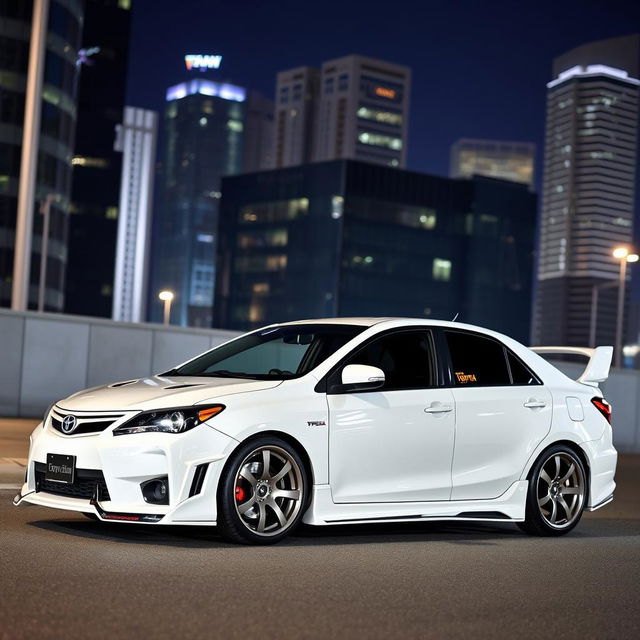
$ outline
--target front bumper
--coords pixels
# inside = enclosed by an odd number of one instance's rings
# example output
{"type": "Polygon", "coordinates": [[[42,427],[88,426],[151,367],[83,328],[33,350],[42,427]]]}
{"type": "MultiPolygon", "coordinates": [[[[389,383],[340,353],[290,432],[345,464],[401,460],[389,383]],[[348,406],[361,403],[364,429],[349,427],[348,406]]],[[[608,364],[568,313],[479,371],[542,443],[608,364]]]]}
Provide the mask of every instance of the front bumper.
{"type": "Polygon", "coordinates": [[[216,520],[216,490],[225,459],[239,443],[205,423],[183,434],[145,433],[113,437],[112,431],[120,422],[99,433],[66,436],[52,428],[49,418],[35,429],[32,435],[25,482],[14,501],[16,505],[25,502],[42,506],[94,514],[101,520],[144,523],[214,525],[216,520]],[[46,461],[49,453],[75,456],[76,469],[88,477],[104,477],[93,485],[82,482],[82,490],[70,491],[76,487],[62,485],[67,495],[58,495],[49,483],[42,482],[42,474],[36,473],[46,461]],[[169,503],[164,505],[146,503],[140,485],[150,479],[167,477],[169,489],[169,503]]]}

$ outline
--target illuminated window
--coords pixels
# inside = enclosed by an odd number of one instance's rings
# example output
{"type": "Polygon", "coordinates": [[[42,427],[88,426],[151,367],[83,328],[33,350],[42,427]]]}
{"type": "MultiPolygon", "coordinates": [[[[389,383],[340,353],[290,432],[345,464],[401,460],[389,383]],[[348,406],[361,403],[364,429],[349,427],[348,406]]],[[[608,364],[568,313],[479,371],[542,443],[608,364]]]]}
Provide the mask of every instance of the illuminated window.
{"type": "Polygon", "coordinates": [[[392,89],[384,87],[375,87],[375,94],[380,97],[389,98],[387,99],[392,99],[396,98],[396,91],[392,89]]]}
{"type": "Polygon", "coordinates": [[[235,120],[231,120],[227,121],[227,128],[232,131],[237,132],[242,132],[243,130],[243,124],[241,121],[235,120]]]}
{"type": "Polygon", "coordinates": [[[125,10],[130,10],[131,8],[131,0],[118,0],[118,7],[125,10]]]}
{"type": "Polygon", "coordinates": [[[432,276],[434,280],[443,281],[449,281],[451,276],[451,272],[452,264],[450,260],[443,259],[439,258],[434,258],[433,261],[432,272],[432,276]]]}
{"type": "Polygon", "coordinates": [[[254,272],[277,271],[286,269],[287,265],[287,256],[284,254],[275,254],[277,255],[259,256],[241,256],[236,259],[235,267],[237,272],[243,273],[254,272]]]}
{"type": "Polygon", "coordinates": [[[265,282],[261,282],[257,283],[253,283],[252,288],[252,293],[259,295],[265,295],[270,293],[270,287],[269,283],[265,282]]]}
{"type": "Polygon", "coordinates": [[[394,150],[402,150],[402,139],[396,137],[375,133],[364,131],[360,131],[358,134],[358,142],[368,145],[382,147],[394,150]]]}
{"type": "Polygon", "coordinates": [[[333,219],[338,219],[342,216],[343,212],[344,202],[344,198],[341,196],[332,196],[332,208],[331,215],[333,219]]]}
{"type": "Polygon", "coordinates": [[[365,106],[360,106],[357,111],[357,116],[360,118],[396,126],[401,126],[403,118],[401,113],[395,113],[376,108],[372,108],[365,106]]]}
{"type": "Polygon", "coordinates": [[[105,213],[105,217],[108,219],[117,219],[118,217],[118,207],[112,206],[106,208],[105,213]]]}
{"type": "Polygon", "coordinates": [[[277,230],[258,231],[243,233],[238,235],[238,247],[243,248],[270,247],[277,247],[286,246],[288,242],[288,233],[287,229],[275,229],[277,230]]]}
{"type": "Polygon", "coordinates": [[[246,205],[240,209],[239,216],[240,223],[248,224],[256,222],[273,222],[283,220],[292,220],[308,213],[309,201],[306,197],[295,199],[253,204],[246,205]]]}
{"type": "Polygon", "coordinates": [[[107,168],[109,164],[108,160],[103,158],[88,157],[82,156],[74,156],[71,161],[72,166],[78,166],[90,168],[107,168]]]}

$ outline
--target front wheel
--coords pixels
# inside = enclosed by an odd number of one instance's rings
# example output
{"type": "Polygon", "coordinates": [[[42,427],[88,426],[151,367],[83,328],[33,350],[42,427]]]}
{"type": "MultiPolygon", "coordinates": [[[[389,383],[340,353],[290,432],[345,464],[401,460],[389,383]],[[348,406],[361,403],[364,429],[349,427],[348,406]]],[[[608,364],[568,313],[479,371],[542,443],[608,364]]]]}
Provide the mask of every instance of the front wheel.
{"type": "Polygon", "coordinates": [[[297,451],[287,443],[275,437],[266,437],[251,441],[237,450],[226,465],[220,482],[218,494],[218,527],[224,537],[233,542],[256,544],[269,544],[279,541],[293,530],[302,517],[307,498],[308,485],[305,467],[297,451]]]}
{"type": "Polygon", "coordinates": [[[545,452],[533,466],[530,476],[527,498],[525,522],[517,524],[521,529],[529,534],[543,536],[554,536],[566,534],[578,524],[584,510],[588,493],[588,477],[583,463],[578,455],[571,449],[563,445],[556,445],[545,452]]]}

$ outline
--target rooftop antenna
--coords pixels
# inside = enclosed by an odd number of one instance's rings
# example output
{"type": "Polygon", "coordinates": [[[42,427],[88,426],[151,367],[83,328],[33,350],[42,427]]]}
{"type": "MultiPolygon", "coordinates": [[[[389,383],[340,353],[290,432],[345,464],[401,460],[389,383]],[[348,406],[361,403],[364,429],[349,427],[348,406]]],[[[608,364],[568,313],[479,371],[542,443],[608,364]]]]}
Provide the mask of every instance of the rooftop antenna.
{"type": "Polygon", "coordinates": [[[453,322],[455,322],[459,315],[459,313],[456,313],[453,318],[452,321],[453,322]]]}

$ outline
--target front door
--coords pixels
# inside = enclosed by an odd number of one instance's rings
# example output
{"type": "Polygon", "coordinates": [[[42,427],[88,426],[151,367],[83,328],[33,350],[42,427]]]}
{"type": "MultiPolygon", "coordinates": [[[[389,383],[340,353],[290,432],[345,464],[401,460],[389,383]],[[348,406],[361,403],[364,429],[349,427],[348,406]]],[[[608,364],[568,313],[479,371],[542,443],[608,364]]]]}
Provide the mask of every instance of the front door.
{"type": "Polygon", "coordinates": [[[428,330],[403,330],[385,334],[360,347],[343,364],[335,375],[339,376],[342,368],[348,364],[364,364],[378,367],[385,372],[385,385],[380,389],[367,392],[328,394],[330,443],[329,450],[330,481],[333,499],[337,503],[372,503],[449,500],[451,488],[451,464],[454,442],[455,410],[452,390],[438,388],[432,336],[428,330]]]}

